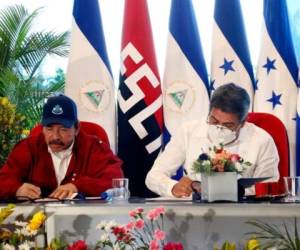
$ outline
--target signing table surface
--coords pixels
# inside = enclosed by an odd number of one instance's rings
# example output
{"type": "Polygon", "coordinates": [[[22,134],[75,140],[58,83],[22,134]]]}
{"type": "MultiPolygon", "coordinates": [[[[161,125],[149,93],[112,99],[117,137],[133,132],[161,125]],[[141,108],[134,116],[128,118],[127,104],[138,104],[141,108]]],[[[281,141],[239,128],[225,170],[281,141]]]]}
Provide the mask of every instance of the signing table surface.
{"type": "Polygon", "coordinates": [[[16,213],[29,213],[38,208],[44,209],[48,217],[46,224],[46,232],[48,242],[56,236],[63,235],[69,242],[81,239],[85,239],[88,243],[93,244],[100,238],[101,232],[95,228],[102,221],[107,221],[114,220],[118,223],[125,224],[129,222],[129,211],[139,207],[145,208],[145,212],[162,205],[167,211],[164,217],[164,228],[167,233],[168,240],[184,243],[184,249],[213,249],[213,244],[224,242],[225,240],[234,241],[241,246],[247,237],[245,233],[253,231],[253,227],[244,222],[256,219],[280,225],[284,222],[293,225],[294,217],[300,217],[300,204],[282,204],[260,203],[195,203],[188,201],[153,201],[137,200],[132,203],[107,203],[103,202],[85,203],[75,203],[71,202],[63,203],[52,203],[32,205],[18,205],[16,213]]]}

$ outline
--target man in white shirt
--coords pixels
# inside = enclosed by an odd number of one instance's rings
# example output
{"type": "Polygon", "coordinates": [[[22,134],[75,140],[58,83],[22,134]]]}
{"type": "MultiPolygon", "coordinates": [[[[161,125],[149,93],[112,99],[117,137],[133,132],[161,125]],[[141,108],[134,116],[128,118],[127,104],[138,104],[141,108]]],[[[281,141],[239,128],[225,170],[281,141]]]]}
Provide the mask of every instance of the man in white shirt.
{"type": "Polygon", "coordinates": [[[267,132],[251,123],[246,122],[249,108],[250,100],[248,93],[242,88],[232,83],[221,86],[215,90],[211,99],[209,115],[206,120],[200,121],[188,121],[178,130],[166,147],[163,153],[159,155],[146,178],[146,184],[149,189],[161,196],[187,197],[191,195],[192,191],[191,184],[193,180],[198,180],[193,172],[192,165],[201,153],[208,152],[208,148],[213,145],[217,145],[222,141],[225,149],[230,152],[239,154],[242,158],[251,163],[242,173],[242,177],[272,177],[267,181],[277,181],[279,178],[278,166],[279,158],[276,146],[272,138],[267,132]],[[183,165],[186,175],[178,181],[171,179],[181,165],[183,165]]]}

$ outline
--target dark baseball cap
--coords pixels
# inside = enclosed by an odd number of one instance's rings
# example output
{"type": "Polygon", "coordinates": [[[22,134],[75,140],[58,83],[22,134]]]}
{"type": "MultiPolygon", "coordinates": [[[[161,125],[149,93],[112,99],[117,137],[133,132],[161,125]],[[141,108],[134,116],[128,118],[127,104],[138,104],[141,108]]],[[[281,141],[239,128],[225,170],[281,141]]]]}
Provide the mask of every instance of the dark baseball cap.
{"type": "Polygon", "coordinates": [[[48,126],[51,124],[60,124],[67,128],[70,128],[78,121],[77,116],[77,110],[75,102],[70,98],[64,95],[57,95],[59,96],[54,96],[49,98],[43,108],[42,118],[42,122],[41,122],[43,126],[48,126]]]}

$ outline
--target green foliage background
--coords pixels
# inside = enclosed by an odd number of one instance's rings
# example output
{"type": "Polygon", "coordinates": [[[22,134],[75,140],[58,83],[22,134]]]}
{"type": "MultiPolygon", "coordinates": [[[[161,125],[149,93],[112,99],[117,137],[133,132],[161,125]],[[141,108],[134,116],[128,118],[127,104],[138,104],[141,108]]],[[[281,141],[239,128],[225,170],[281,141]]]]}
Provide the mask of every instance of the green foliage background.
{"type": "MultiPolygon", "coordinates": [[[[30,130],[34,125],[40,121],[42,107],[47,97],[56,92],[61,92],[64,90],[65,78],[65,73],[61,70],[57,70],[56,75],[47,79],[40,72],[40,68],[47,56],[53,56],[67,57],[69,50],[69,32],[58,33],[54,31],[33,31],[34,22],[42,9],[38,9],[30,13],[23,5],[15,5],[6,8],[0,11],[0,97],[7,97],[10,103],[14,105],[15,113],[25,118],[22,122],[23,129],[30,130]]],[[[0,139],[1,145],[9,141],[8,152],[21,137],[16,134],[5,132],[0,139]]],[[[7,152],[2,150],[0,153],[0,166],[2,166],[4,160],[7,156],[7,152]]],[[[16,126],[13,122],[10,126],[10,130],[16,126]]]]}

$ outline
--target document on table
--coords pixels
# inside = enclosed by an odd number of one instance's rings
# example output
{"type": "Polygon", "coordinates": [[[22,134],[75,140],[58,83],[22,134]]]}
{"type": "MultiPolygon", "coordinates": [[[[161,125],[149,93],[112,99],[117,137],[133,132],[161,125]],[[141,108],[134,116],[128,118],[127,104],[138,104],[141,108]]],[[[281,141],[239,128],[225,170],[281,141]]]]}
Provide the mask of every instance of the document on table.
{"type": "Polygon", "coordinates": [[[177,198],[175,197],[163,197],[149,198],[145,199],[145,202],[157,202],[155,201],[160,202],[188,202],[192,201],[192,197],[190,196],[188,197],[177,198]]]}
{"type": "Polygon", "coordinates": [[[46,197],[45,198],[41,198],[33,200],[33,202],[39,203],[56,202],[60,202],[83,201],[99,200],[103,200],[103,198],[99,197],[83,197],[78,194],[79,193],[75,193],[70,197],[62,199],[46,197]]]}

